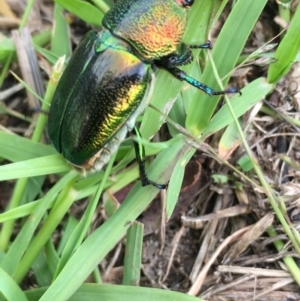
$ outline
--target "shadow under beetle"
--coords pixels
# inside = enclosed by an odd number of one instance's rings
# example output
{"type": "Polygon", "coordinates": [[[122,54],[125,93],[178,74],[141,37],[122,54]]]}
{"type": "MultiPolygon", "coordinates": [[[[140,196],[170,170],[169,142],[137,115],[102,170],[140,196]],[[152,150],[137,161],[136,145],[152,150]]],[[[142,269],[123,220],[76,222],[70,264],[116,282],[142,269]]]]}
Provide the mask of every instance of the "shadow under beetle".
{"type": "MultiPolygon", "coordinates": [[[[134,126],[136,118],[142,113],[148,104],[152,89],[153,76],[153,68],[157,66],[166,70],[179,80],[186,82],[210,95],[219,95],[229,93],[238,93],[237,89],[232,88],[224,91],[216,91],[194,79],[178,68],[191,62],[193,58],[191,48],[210,48],[210,43],[199,45],[188,46],[180,42],[185,30],[187,19],[187,10],[195,0],[119,0],[115,6],[106,14],[102,22],[103,30],[99,32],[90,31],[83,38],[74,53],[61,78],[54,96],[49,115],[48,130],[49,136],[58,152],[62,154],[71,164],[86,170],[101,170],[131,130],[139,136],[139,131],[134,126]]],[[[142,186],[151,185],[163,190],[167,186],[158,184],[148,179],[145,169],[145,153],[143,145],[134,142],[135,150],[140,172],[142,186]]]]}

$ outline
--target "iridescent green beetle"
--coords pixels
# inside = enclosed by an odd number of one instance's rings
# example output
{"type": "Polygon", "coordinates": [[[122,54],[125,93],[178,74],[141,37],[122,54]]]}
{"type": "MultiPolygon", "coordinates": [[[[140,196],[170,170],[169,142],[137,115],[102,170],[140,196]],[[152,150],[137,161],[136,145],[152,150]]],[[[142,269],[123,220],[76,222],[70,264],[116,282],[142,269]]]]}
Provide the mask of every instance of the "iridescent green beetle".
{"type": "MultiPolygon", "coordinates": [[[[188,83],[210,95],[218,95],[228,93],[235,93],[239,91],[233,88],[225,91],[216,91],[190,77],[177,67],[191,62],[193,58],[190,48],[210,48],[210,43],[194,46],[187,46],[181,43],[187,20],[187,10],[195,0],[119,0],[115,6],[106,14],[103,20],[103,30],[98,33],[91,31],[84,36],[73,55],[58,85],[49,114],[48,133],[56,149],[73,165],[88,170],[101,170],[124,139],[128,131],[135,129],[135,133],[139,135],[138,131],[134,126],[136,118],[141,114],[148,104],[153,86],[153,66],[165,69],[178,79],[188,83]]],[[[141,182],[143,186],[151,184],[161,189],[167,187],[149,180],[145,172],[144,159],[144,149],[142,145],[135,143],[136,156],[140,167],[141,182]]]]}

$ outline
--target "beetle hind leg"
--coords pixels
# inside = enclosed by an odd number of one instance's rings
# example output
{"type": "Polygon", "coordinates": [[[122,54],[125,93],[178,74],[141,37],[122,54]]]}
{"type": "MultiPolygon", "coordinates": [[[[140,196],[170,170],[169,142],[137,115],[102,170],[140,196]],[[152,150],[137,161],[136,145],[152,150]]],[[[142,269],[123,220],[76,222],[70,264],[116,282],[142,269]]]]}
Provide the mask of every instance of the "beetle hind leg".
{"type": "MultiPolygon", "coordinates": [[[[136,157],[139,167],[140,178],[143,186],[151,185],[159,189],[165,189],[167,188],[167,184],[159,184],[149,179],[146,172],[145,165],[145,150],[144,146],[140,143],[133,140],[136,157]]],[[[134,127],[132,131],[133,134],[138,137],[142,137],[137,127],[134,127]]]]}

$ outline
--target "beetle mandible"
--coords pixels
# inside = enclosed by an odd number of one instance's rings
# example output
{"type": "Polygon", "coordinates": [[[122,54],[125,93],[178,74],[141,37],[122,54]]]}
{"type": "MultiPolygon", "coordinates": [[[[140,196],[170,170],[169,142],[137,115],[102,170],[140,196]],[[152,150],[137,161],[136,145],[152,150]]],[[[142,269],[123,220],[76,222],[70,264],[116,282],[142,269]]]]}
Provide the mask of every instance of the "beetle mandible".
{"type": "MultiPolygon", "coordinates": [[[[103,30],[99,32],[90,31],[82,39],[70,60],[61,78],[55,93],[49,114],[48,129],[49,136],[56,150],[60,153],[73,165],[88,170],[100,170],[107,163],[111,156],[116,151],[128,132],[133,130],[135,134],[139,135],[138,129],[134,126],[136,118],[142,113],[148,104],[153,86],[153,67],[158,67],[166,70],[179,80],[184,81],[210,95],[219,95],[229,93],[238,93],[237,89],[233,88],[223,91],[216,91],[190,77],[177,67],[190,63],[193,59],[191,48],[210,48],[210,43],[200,45],[188,46],[181,42],[185,30],[187,19],[187,9],[193,5],[194,0],[119,0],[115,6],[106,14],[102,22],[103,30]]],[[[158,188],[163,189],[166,185],[157,184],[148,178],[145,169],[145,151],[142,145],[134,142],[137,160],[139,164],[140,174],[142,185],[153,185],[158,188]]]]}

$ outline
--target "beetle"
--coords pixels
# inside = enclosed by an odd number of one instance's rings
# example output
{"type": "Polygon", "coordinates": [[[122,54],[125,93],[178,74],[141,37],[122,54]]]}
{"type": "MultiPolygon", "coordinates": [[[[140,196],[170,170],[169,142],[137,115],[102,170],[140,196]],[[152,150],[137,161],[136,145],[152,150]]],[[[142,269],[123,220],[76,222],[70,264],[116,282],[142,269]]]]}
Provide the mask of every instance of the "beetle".
{"type": "MultiPolygon", "coordinates": [[[[48,127],[48,134],[56,150],[64,156],[71,164],[84,170],[100,170],[117,150],[120,144],[125,138],[128,132],[133,131],[135,135],[140,136],[139,132],[135,125],[135,121],[148,105],[153,87],[153,81],[155,68],[163,68],[179,80],[184,81],[210,95],[217,95],[240,92],[234,88],[222,91],[216,91],[201,83],[177,67],[190,63],[193,59],[191,48],[210,48],[210,43],[188,46],[181,42],[187,22],[187,11],[193,4],[195,0],[119,0],[114,7],[107,12],[102,21],[103,29],[99,32],[89,31],[82,39],[71,58],[61,78],[55,93],[49,114],[48,127]]],[[[140,143],[134,142],[136,156],[139,166],[142,185],[152,185],[163,190],[167,186],[155,183],[148,178],[145,169],[145,149],[140,143]]]]}

